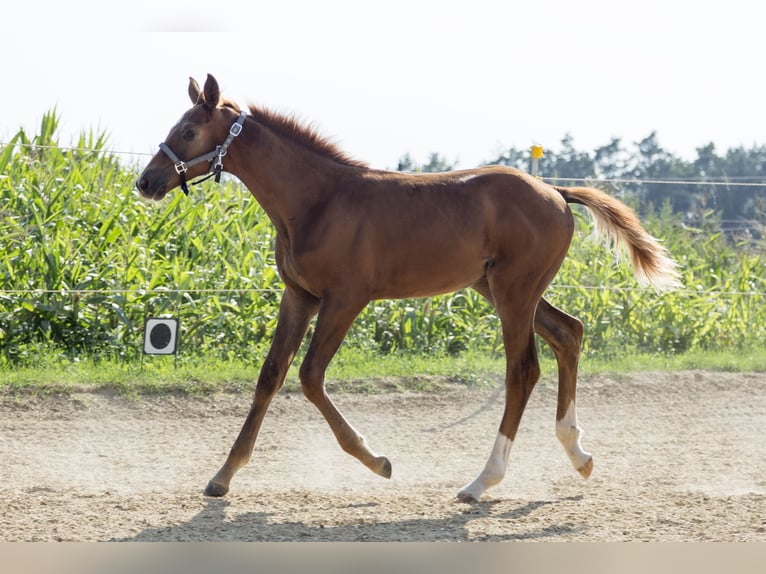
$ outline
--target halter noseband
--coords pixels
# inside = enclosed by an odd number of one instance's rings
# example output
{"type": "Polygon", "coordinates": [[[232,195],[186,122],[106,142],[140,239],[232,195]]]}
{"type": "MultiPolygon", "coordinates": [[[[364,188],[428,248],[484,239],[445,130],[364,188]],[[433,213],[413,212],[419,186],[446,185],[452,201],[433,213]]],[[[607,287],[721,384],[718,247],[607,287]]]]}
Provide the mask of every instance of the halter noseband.
{"type": "Polygon", "coordinates": [[[169,158],[173,162],[176,173],[180,176],[181,182],[181,188],[186,195],[190,195],[186,178],[186,173],[189,168],[206,161],[211,162],[211,167],[208,171],[209,175],[191,183],[198,184],[214,176],[216,182],[220,182],[220,179],[223,168],[222,160],[232,142],[242,131],[248,113],[243,111],[231,127],[225,141],[214,150],[185,162],[179,159],[166,143],[160,143],[159,147],[169,158]]]}

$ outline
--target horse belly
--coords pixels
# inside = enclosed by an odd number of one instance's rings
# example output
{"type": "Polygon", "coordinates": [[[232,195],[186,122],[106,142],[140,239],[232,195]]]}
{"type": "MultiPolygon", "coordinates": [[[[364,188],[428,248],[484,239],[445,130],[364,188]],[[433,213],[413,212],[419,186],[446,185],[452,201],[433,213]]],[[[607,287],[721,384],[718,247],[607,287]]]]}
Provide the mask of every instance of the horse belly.
{"type": "Polygon", "coordinates": [[[372,299],[392,299],[425,297],[452,292],[476,283],[485,273],[486,260],[480,256],[459,251],[450,253],[438,252],[428,253],[414,248],[399,260],[388,261],[377,270],[372,290],[372,299]]]}

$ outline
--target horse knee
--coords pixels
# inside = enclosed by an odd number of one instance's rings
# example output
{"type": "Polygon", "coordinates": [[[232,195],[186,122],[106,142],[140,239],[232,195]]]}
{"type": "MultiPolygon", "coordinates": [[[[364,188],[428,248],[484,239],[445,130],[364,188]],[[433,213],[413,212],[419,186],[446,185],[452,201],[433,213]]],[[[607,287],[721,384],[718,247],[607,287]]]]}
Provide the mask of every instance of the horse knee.
{"type": "Polygon", "coordinates": [[[263,365],[256,386],[256,395],[273,396],[281,387],[284,380],[284,370],[276,362],[267,359],[263,365]]]}
{"type": "Polygon", "coordinates": [[[311,403],[318,406],[322,402],[324,398],[324,389],[322,385],[310,384],[304,383],[302,380],[301,385],[303,394],[311,403]]]}
{"type": "Polygon", "coordinates": [[[322,401],[324,396],[324,387],[323,383],[324,377],[324,372],[319,370],[311,365],[304,363],[301,367],[299,374],[302,392],[307,399],[315,405],[322,401]]]}

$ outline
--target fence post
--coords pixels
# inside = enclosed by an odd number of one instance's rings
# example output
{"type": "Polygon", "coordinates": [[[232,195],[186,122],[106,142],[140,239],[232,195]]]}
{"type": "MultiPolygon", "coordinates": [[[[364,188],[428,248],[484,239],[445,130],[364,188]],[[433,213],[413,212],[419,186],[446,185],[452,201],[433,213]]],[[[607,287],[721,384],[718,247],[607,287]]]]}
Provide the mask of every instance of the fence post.
{"type": "Polygon", "coordinates": [[[539,171],[539,161],[543,156],[543,147],[540,145],[532,145],[530,154],[531,158],[531,174],[536,177],[540,178],[539,171]]]}

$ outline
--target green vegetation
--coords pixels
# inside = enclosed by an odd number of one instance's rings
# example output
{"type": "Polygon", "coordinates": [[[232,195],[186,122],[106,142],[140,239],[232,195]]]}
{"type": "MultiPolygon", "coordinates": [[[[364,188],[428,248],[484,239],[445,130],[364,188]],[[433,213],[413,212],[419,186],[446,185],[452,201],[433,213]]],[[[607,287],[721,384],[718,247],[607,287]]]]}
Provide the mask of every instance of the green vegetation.
{"type": "MultiPolygon", "coordinates": [[[[157,205],[140,199],[132,189],[138,171],[105,151],[105,135],[83,134],[75,147],[94,151],[58,149],[55,135],[58,119],[54,111],[44,116],[39,134],[30,138],[21,130],[0,153],[0,232],[5,242],[0,258],[0,385],[23,387],[33,383],[43,386],[111,385],[125,391],[140,381],[144,390],[182,389],[187,392],[252,386],[275,324],[281,288],[273,260],[273,227],[247,191],[234,181],[198,187],[189,198],[177,193],[157,205]],[[143,320],[149,315],[174,315],[181,320],[181,346],[178,358],[142,357],[143,320]]],[[[757,221],[750,220],[748,235],[721,232],[721,213],[696,206],[693,217],[673,209],[672,202],[646,203],[640,193],[621,190],[624,198],[638,206],[648,231],[663,239],[681,266],[685,288],[664,295],[638,288],[626,263],[616,264],[610,250],[590,240],[590,217],[578,211],[576,236],[570,254],[548,293],[550,301],[583,320],[586,326],[583,371],[693,368],[766,370],[766,269],[757,221]]],[[[494,381],[503,370],[499,325],[491,309],[479,295],[469,290],[426,300],[373,301],[358,318],[328,375],[336,382],[369,379],[384,386],[401,384],[390,377],[415,375],[408,384],[430,388],[439,380],[494,381]]],[[[540,345],[546,374],[554,376],[556,366],[547,347],[540,345]]],[[[428,165],[441,165],[436,155],[428,165]]]]}
{"type": "MultiPolygon", "coordinates": [[[[688,161],[674,156],[661,147],[657,133],[653,131],[649,136],[627,148],[618,137],[591,152],[577,150],[570,135],[563,137],[558,150],[548,150],[540,161],[540,172],[552,180],[565,185],[569,179],[598,179],[621,180],[618,192],[630,197],[643,209],[667,203],[687,221],[697,222],[712,208],[727,228],[742,230],[751,229],[747,222],[760,222],[759,236],[763,239],[763,225],[766,221],[766,199],[762,183],[766,180],[766,146],[740,147],[729,149],[720,156],[711,142],[696,149],[697,157],[688,161]],[[668,186],[667,181],[679,181],[668,186]]],[[[530,151],[511,148],[490,162],[528,169],[530,151]]],[[[427,165],[442,165],[437,153],[427,165]]]]}

